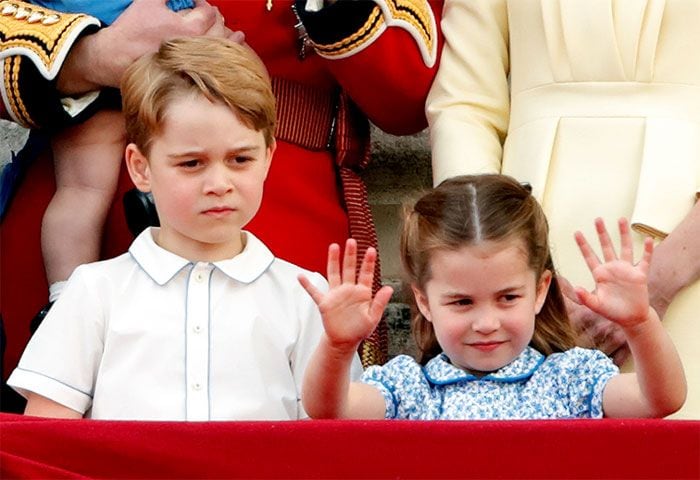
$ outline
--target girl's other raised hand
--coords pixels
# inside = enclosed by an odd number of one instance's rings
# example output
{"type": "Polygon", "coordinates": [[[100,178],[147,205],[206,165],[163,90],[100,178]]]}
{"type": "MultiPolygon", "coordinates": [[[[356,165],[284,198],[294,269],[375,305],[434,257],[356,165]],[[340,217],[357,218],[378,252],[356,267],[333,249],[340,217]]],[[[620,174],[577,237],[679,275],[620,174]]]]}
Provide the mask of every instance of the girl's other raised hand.
{"type": "Polygon", "coordinates": [[[647,280],[653,249],[653,241],[649,238],[645,239],[643,255],[638,263],[634,265],[631,233],[627,220],[623,218],[618,221],[621,243],[619,258],[602,219],[598,218],[594,221],[603,254],[603,263],[593,251],[588,242],[580,231],[575,233],[576,241],[595,282],[595,288],[591,293],[579,287],[575,290],[579,303],[625,328],[640,324],[648,318],[650,307],[647,280]]]}

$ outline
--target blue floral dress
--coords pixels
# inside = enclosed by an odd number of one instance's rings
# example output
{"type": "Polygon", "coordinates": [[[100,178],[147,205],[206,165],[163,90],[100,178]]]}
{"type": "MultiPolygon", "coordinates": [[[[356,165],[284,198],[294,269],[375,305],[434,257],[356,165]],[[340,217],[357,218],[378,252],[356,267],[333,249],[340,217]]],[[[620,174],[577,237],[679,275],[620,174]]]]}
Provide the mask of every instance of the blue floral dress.
{"type": "Polygon", "coordinates": [[[363,374],[362,381],[379,389],[386,401],[386,418],[431,420],[440,419],[464,420],[471,419],[541,419],[564,418],[599,418],[603,417],[602,394],[607,381],[620,371],[601,351],[578,348],[546,356],[529,346],[519,357],[499,370],[480,378],[452,365],[444,353],[422,366],[409,356],[404,355],[396,357],[383,366],[372,366],[363,374]]]}

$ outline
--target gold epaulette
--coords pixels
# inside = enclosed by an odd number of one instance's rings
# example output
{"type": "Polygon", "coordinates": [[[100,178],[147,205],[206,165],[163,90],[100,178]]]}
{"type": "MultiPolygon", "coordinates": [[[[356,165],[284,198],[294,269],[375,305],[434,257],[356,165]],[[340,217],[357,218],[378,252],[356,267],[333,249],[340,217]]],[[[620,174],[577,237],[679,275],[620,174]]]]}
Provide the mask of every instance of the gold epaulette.
{"type": "Polygon", "coordinates": [[[363,24],[351,34],[331,43],[324,44],[313,41],[313,46],[320,55],[329,58],[343,58],[354,54],[369,46],[373,42],[389,27],[398,27],[403,29],[411,35],[417,43],[426,66],[431,67],[435,64],[437,49],[437,28],[435,18],[431,8],[427,0],[373,0],[375,5],[363,24]]]}
{"type": "MultiPolygon", "coordinates": [[[[24,2],[1,0],[0,5],[0,65],[3,81],[0,85],[3,100],[10,114],[16,122],[35,129],[45,123],[37,119],[34,110],[41,105],[29,105],[35,99],[27,97],[33,97],[58,101],[58,97],[45,90],[54,88],[53,83],[67,55],[77,38],[89,28],[98,28],[101,24],[96,18],[83,14],[61,13],[24,2]]],[[[43,113],[38,117],[46,117],[43,113]]]]}

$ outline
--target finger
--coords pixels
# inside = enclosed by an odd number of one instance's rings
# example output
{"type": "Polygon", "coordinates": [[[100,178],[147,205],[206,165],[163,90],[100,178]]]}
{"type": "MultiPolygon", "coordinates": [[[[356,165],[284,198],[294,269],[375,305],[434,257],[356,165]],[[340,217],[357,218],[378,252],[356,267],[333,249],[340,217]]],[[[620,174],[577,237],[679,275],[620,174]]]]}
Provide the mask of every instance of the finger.
{"type": "Polygon", "coordinates": [[[630,356],[631,352],[627,344],[626,344],[614,351],[610,356],[615,364],[620,367],[625,363],[630,356]]]}
{"type": "Polygon", "coordinates": [[[218,10],[206,2],[197,2],[194,8],[188,11],[182,16],[183,20],[189,25],[192,31],[192,35],[202,35],[209,31],[216,23],[218,10]]]}
{"type": "Polygon", "coordinates": [[[584,289],[580,287],[576,287],[575,291],[578,298],[578,303],[587,307],[597,313],[599,305],[599,301],[597,297],[584,289]]]}
{"type": "Polygon", "coordinates": [[[619,326],[608,322],[605,327],[601,331],[602,333],[594,337],[596,340],[596,348],[600,350],[609,356],[612,356],[616,350],[626,343],[626,339],[619,326]]]}
{"type": "Polygon", "coordinates": [[[375,248],[369,247],[366,252],[362,262],[357,283],[371,288],[373,281],[377,255],[375,248]]]}
{"type": "Polygon", "coordinates": [[[355,284],[357,263],[357,244],[355,240],[350,237],[346,242],[343,263],[342,282],[355,284]]]}
{"type": "Polygon", "coordinates": [[[644,240],[643,250],[643,254],[638,266],[642,272],[646,275],[648,274],[653,254],[654,246],[654,242],[652,238],[646,237],[644,240]]]}
{"type": "Polygon", "coordinates": [[[584,329],[578,332],[577,333],[576,343],[578,346],[591,349],[596,348],[595,341],[592,335],[589,330],[584,329]]]}
{"type": "Polygon", "coordinates": [[[241,44],[245,44],[245,36],[244,32],[240,31],[233,31],[229,29],[227,29],[227,38],[232,41],[241,44]]]}
{"type": "Polygon", "coordinates": [[[626,262],[633,263],[633,245],[628,221],[624,218],[620,218],[618,221],[618,225],[620,234],[621,244],[620,258],[626,262]]]}
{"type": "Polygon", "coordinates": [[[313,300],[317,304],[315,305],[320,305],[324,295],[324,293],[315,286],[311,282],[307,277],[300,273],[297,278],[302,287],[307,291],[313,300]]]}
{"type": "Polygon", "coordinates": [[[393,294],[393,288],[389,286],[383,286],[377,293],[374,298],[371,304],[369,313],[371,318],[375,325],[379,323],[386,308],[393,294]]]}
{"type": "Polygon", "coordinates": [[[575,234],[575,239],[577,244],[588,267],[591,272],[600,265],[600,261],[595,253],[594,253],[584,235],[578,230],[575,234]]]}
{"type": "Polygon", "coordinates": [[[221,37],[227,37],[229,29],[225,25],[225,21],[223,16],[220,11],[217,7],[212,7],[215,12],[215,21],[211,26],[204,34],[204,36],[221,37]]]}
{"type": "Polygon", "coordinates": [[[604,261],[609,262],[617,259],[616,253],[610,237],[606,228],[604,222],[601,218],[595,218],[595,226],[599,239],[602,250],[604,261]]]}
{"type": "Polygon", "coordinates": [[[327,278],[330,288],[334,288],[340,285],[341,282],[340,277],[340,269],[339,264],[340,248],[338,244],[334,243],[329,246],[327,260],[327,278]]]}

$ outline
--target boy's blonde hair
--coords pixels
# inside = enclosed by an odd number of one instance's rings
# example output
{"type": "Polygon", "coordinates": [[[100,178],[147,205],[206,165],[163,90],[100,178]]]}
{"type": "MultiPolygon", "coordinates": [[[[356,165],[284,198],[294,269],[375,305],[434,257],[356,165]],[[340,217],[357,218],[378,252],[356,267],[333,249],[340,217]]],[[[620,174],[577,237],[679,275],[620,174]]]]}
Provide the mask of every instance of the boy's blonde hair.
{"type": "MultiPolygon", "coordinates": [[[[535,272],[538,281],[546,270],[552,271],[552,280],[541,311],[536,316],[534,336],[529,344],[545,355],[566,350],[574,346],[575,336],[569,321],[563,297],[553,264],[548,242],[548,225],[544,212],[529,190],[510,177],[503,175],[475,175],[455,177],[446,181],[420,198],[414,205],[406,208],[401,241],[401,258],[409,282],[423,291],[432,274],[430,267],[430,258],[435,251],[441,249],[453,250],[487,241],[520,240],[524,246],[529,267],[535,272]]],[[[424,363],[441,352],[432,324],[417,310],[411,327],[420,353],[419,362],[424,363]]]]}
{"type": "Polygon", "coordinates": [[[127,69],[121,83],[122,103],[128,137],[144,154],[148,153],[153,138],[159,134],[168,107],[177,99],[193,94],[200,94],[212,102],[220,102],[230,107],[247,127],[263,133],[267,147],[274,141],[274,131],[276,118],[275,101],[267,71],[259,58],[250,48],[226,39],[209,37],[187,37],[164,42],[156,53],[144,56],[127,69]]]}

